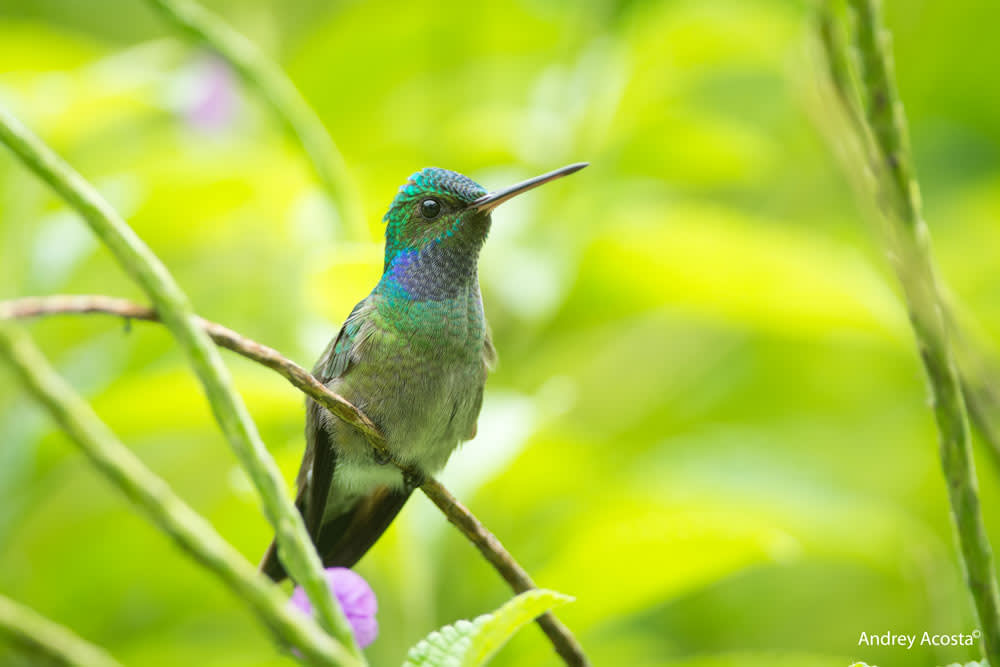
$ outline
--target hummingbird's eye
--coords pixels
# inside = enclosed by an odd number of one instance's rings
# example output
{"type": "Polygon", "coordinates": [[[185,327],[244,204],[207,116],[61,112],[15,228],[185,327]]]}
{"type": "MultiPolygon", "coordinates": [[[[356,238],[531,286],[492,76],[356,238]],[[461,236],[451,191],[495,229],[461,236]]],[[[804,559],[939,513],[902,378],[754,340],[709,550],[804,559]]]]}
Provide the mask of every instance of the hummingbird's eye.
{"type": "Polygon", "coordinates": [[[420,205],[420,213],[422,217],[428,220],[431,220],[437,217],[440,213],[442,208],[440,203],[437,199],[429,198],[422,201],[420,205]]]}

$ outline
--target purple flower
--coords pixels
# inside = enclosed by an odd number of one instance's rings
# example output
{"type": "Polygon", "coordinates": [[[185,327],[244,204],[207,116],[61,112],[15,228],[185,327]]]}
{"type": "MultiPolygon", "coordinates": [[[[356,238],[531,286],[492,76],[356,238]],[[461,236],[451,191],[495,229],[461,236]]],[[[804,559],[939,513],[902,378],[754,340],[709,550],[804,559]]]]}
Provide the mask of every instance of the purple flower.
{"type": "Polygon", "coordinates": [[[217,56],[207,56],[194,65],[188,79],[185,94],[186,100],[184,112],[189,123],[196,128],[204,130],[216,130],[230,124],[236,112],[238,97],[234,76],[229,66],[217,56]]]}
{"type": "MultiPolygon", "coordinates": [[[[375,616],[377,611],[377,599],[369,584],[358,574],[347,568],[334,567],[324,570],[327,582],[343,610],[352,627],[356,641],[362,647],[371,644],[377,636],[378,626],[375,616]]],[[[297,585],[289,601],[292,606],[311,616],[313,612],[312,605],[303,589],[297,585]]]]}

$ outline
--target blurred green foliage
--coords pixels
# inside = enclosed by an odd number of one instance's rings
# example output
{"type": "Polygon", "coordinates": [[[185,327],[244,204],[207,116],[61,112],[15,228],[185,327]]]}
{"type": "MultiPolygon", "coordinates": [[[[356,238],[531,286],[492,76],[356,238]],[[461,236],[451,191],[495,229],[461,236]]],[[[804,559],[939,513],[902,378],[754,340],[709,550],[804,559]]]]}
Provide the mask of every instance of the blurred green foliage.
{"type": "MultiPolygon", "coordinates": [[[[336,138],[362,191],[370,227],[364,239],[338,223],[303,156],[256,100],[239,92],[220,122],[192,123],[192,114],[211,92],[212,58],[176,37],[139,0],[0,0],[0,98],[104,192],[175,273],[200,312],[309,365],[381,269],[381,215],[406,175],[428,164],[453,168],[493,188],[581,159],[592,167],[500,209],[481,261],[484,298],[500,355],[476,439],[462,448],[442,476],[543,585],[577,597],[558,614],[576,632],[596,664],[702,667],[841,667],[852,662],[929,666],[978,658],[968,647],[859,648],[860,632],[970,632],[974,621],[956,556],[922,374],[888,268],[817,126],[824,123],[807,3],[767,0],[628,2],[213,2],[208,4],[280,60],[336,138]]],[[[289,665],[243,606],[134,513],[0,370],[0,590],[99,643],[128,665],[289,665]]],[[[1000,5],[975,1],[886,0],[901,87],[941,271],[988,341],[1000,335],[1000,100],[991,81],[1000,61],[993,34],[1000,5]]],[[[40,321],[32,330],[62,371],[129,445],[254,561],[271,537],[249,484],[213,423],[197,383],[164,330],[92,316],[40,321]]],[[[423,497],[414,497],[388,534],[358,567],[379,594],[381,636],[368,651],[373,664],[400,664],[408,647],[435,628],[497,608],[511,592],[423,497]]],[[[6,153],[0,159],[0,298],[66,292],[140,297],[88,230],[6,153]]],[[[291,481],[302,454],[303,399],[272,372],[226,356],[263,436],[291,481]]],[[[542,633],[527,627],[494,660],[495,665],[556,664],[542,633]]],[[[984,512],[993,536],[1000,535],[1000,478],[986,457],[979,457],[984,512]]],[[[32,659],[0,646],[0,664],[35,664],[32,659]]]]}

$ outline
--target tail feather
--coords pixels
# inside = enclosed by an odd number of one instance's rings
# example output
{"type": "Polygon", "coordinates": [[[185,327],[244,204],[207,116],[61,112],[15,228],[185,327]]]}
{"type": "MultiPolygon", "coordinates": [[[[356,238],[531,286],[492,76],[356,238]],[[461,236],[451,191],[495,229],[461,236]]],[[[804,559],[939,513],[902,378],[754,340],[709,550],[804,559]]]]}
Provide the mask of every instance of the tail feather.
{"type": "Polygon", "coordinates": [[[410,491],[394,490],[386,486],[379,486],[372,493],[359,499],[349,511],[325,523],[321,530],[317,546],[325,567],[352,567],[374,544],[385,531],[400,511],[410,495],[410,491]]]}
{"type": "MultiPolygon", "coordinates": [[[[316,535],[311,536],[325,567],[352,567],[374,544],[385,531],[402,508],[409,496],[411,491],[396,490],[386,486],[379,486],[353,504],[348,511],[325,522],[319,531],[318,540],[316,535]]],[[[276,543],[272,541],[265,554],[260,565],[260,571],[276,582],[280,582],[288,576],[277,555],[276,543]]]]}

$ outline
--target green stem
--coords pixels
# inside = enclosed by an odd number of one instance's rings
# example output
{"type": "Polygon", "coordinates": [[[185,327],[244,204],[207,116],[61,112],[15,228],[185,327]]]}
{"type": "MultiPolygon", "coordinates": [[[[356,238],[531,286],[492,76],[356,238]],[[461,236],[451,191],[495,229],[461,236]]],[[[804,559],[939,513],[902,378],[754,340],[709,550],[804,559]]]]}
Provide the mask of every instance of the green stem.
{"type": "Polygon", "coordinates": [[[366,238],[368,233],[360,196],[340,152],[321,121],[284,72],[249,40],[227,24],[218,16],[190,0],[146,0],[183,32],[210,47],[229,63],[248,86],[255,89],[290,134],[296,137],[309,158],[319,178],[340,210],[343,225],[366,238]]]}
{"type": "Polygon", "coordinates": [[[851,63],[843,30],[834,12],[831,1],[819,3],[817,14],[817,26],[819,38],[824,51],[828,75],[834,92],[851,125],[851,130],[857,134],[859,139],[867,141],[868,129],[861,111],[857,88],[852,77],[851,63]]]}
{"type": "Polygon", "coordinates": [[[246,601],[263,621],[285,641],[296,647],[312,662],[323,665],[357,665],[361,664],[344,646],[336,642],[305,616],[292,610],[278,587],[269,582],[204,519],[175,494],[165,482],[151,471],[126,447],[122,444],[86,402],[57,374],[22,328],[0,319],[0,356],[6,360],[29,390],[102,473],[148,516],[150,520],[196,560],[214,573],[242,600],[246,601]]]}
{"type": "MultiPolygon", "coordinates": [[[[952,344],[963,386],[963,391],[971,424],[982,436],[995,466],[1000,470],[1000,393],[994,385],[994,378],[998,375],[996,362],[992,359],[983,342],[969,335],[959,322],[953,304],[946,304],[946,325],[952,333],[952,344]]],[[[863,146],[871,173],[880,171],[880,152],[860,110],[861,103],[851,77],[848,50],[829,3],[820,5],[818,13],[820,41],[824,50],[831,84],[850,124],[850,130],[855,133],[863,146]]],[[[948,294],[949,290],[944,286],[940,294],[948,294]]],[[[885,194],[881,191],[878,196],[884,199],[885,194]]]]}
{"type": "Polygon", "coordinates": [[[952,333],[957,365],[962,381],[962,387],[972,427],[978,432],[987,448],[995,469],[1000,471],[1000,389],[996,384],[995,379],[1000,376],[1000,369],[994,356],[989,350],[989,345],[971,332],[967,327],[962,326],[954,303],[948,303],[945,313],[947,324],[952,333]]]}
{"type": "Polygon", "coordinates": [[[61,664],[77,667],[122,667],[119,663],[103,649],[84,640],[66,628],[42,616],[33,610],[5,597],[0,594],[0,636],[6,636],[13,641],[45,655],[61,664]]]}
{"type": "Polygon", "coordinates": [[[977,371],[967,372],[963,373],[963,391],[972,424],[980,435],[987,447],[995,468],[1000,470],[1000,395],[990,379],[984,379],[977,371]]]}
{"type": "Polygon", "coordinates": [[[898,220],[910,228],[911,233],[916,234],[918,227],[923,226],[919,194],[910,153],[905,113],[895,85],[891,53],[889,49],[890,35],[882,26],[875,0],[848,0],[856,16],[856,36],[860,57],[862,86],[865,96],[867,119],[879,151],[883,170],[889,181],[888,193],[892,198],[898,220]]]}
{"type": "Polygon", "coordinates": [[[267,450],[212,341],[200,327],[188,298],[160,260],[119,215],[86,180],[5,110],[0,109],[0,139],[31,169],[81,215],[129,274],[145,291],[165,324],[187,355],[202,384],[216,419],[261,496],[266,516],[275,529],[281,559],[289,573],[306,591],[315,608],[321,625],[356,656],[363,659],[345,615],[326,584],[320,559],[313,547],[302,518],[289,497],[279,469],[267,450]]]}
{"type": "MultiPolygon", "coordinates": [[[[922,217],[920,197],[908,143],[905,114],[895,86],[888,32],[883,28],[875,0],[847,0],[855,15],[856,44],[860,58],[860,84],[864,106],[864,145],[868,148],[886,221],[886,242],[903,291],[914,334],[931,390],[934,414],[940,437],[940,457],[967,578],[983,633],[986,655],[991,664],[1000,664],[1000,594],[994,569],[994,558],[982,517],[965,400],[953,352],[946,311],[932,255],[928,229],[922,217]]],[[[844,87],[846,79],[837,75],[843,56],[835,42],[821,35],[832,68],[831,77],[849,115],[851,95],[844,87]]]]}

